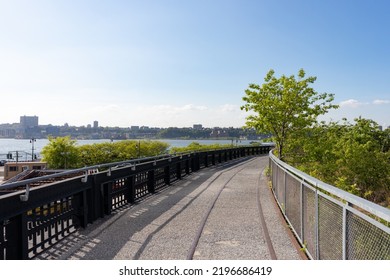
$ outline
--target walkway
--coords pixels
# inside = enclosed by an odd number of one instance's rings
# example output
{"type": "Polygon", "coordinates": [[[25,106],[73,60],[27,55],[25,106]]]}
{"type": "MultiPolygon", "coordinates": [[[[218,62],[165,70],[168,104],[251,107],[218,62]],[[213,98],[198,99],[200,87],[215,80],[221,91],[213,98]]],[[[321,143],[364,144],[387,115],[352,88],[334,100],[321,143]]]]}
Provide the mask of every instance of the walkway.
{"type": "Polygon", "coordinates": [[[148,260],[197,259],[211,260],[222,259],[287,259],[292,260],[304,258],[275,204],[265,176],[265,169],[268,164],[268,156],[242,159],[196,172],[167,188],[135,205],[129,206],[81,231],[62,242],[39,258],[106,260],[117,259],[144,259],[148,260]]]}

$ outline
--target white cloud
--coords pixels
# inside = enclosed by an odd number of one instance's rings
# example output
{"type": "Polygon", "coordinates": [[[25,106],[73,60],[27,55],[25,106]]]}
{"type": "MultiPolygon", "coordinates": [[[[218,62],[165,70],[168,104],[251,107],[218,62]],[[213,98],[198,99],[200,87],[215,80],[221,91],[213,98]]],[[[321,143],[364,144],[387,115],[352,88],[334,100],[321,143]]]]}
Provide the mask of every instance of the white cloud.
{"type": "Polygon", "coordinates": [[[344,101],[343,101],[339,104],[341,108],[355,108],[353,109],[359,108],[363,106],[374,105],[381,105],[390,104],[390,100],[375,99],[375,100],[368,102],[361,102],[355,99],[349,99],[344,101]]]}
{"type": "Polygon", "coordinates": [[[220,109],[220,111],[229,113],[234,112],[240,111],[239,110],[239,106],[230,104],[224,104],[219,107],[220,109]]]}
{"type": "Polygon", "coordinates": [[[358,101],[358,100],[353,99],[350,99],[340,102],[340,107],[344,107],[357,108],[365,104],[363,103],[358,101]]]}
{"type": "Polygon", "coordinates": [[[377,99],[373,101],[373,104],[376,105],[390,104],[390,100],[381,100],[377,99]]]}
{"type": "Polygon", "coordinates": [[[181,107],[173,107],[175,111],[207,111],[208,109],[208,107],[206,106],[196,106],[192,104],[188,104],[186,105],[185,105],[181,107]]]}

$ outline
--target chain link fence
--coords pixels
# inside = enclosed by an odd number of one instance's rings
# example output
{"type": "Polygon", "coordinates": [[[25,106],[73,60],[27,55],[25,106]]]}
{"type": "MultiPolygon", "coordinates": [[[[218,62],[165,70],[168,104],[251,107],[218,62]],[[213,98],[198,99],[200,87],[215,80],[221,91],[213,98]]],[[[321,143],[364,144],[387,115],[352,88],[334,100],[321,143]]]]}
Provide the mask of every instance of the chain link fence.
{"type": "Polygon", "coordinates": [[[276,158],[270,151],[270,164],[272,183],[272,190],[280,208],[302,246],[311,259],[322,260],[390,260],[390,210],[320,181],[292,167],[276,158]]]}

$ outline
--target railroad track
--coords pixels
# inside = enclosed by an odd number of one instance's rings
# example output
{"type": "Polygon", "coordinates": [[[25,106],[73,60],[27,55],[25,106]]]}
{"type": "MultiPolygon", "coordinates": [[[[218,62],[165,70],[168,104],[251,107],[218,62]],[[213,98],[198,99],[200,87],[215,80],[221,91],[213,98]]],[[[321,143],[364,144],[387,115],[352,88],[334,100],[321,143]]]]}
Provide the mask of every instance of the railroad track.
{"type": "MultiPolygon", "coordinates": [[[[227,174],[232,170],[239,168],[239,169],[234,171],[222,185],[219,190],[214,197],[207,210],[198,228],[198,230],[187,256],[187,260],[192,260],[194,256],[196,250],[210,216],[213,211],[218,200],[225,189],[233,179],[245,169],[249,163],[256,159],[251,159],[250,161],[246,162],[240,164],[227,169],[221,172],[208,184],[207,189],[220,178],[223,174],[227,174]]],[[[259,221],[262,232],[258,232],[263,236],[268,248],[269,255],[271,260],[276,260],[277,258],[270,236],[263,212],[260,197],[260,192],[259,181],[258,179],[256,188],[257,200],[258,216],[252,218],[259,221]]],[[[263,167],[260,173],[261,175],[264,171],[265,167],[263,167]]]]}

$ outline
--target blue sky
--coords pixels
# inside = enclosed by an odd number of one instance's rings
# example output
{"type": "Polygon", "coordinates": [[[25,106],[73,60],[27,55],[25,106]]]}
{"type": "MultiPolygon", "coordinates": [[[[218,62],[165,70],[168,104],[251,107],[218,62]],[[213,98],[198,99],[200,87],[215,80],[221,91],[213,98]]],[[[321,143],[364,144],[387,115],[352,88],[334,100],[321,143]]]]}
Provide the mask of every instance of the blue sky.
{"type": "Polygon", "coordinates": [[[56,124],[87,125],[98,119],[100,125],[125,127],[135,125],[166,127],[173,126],[184,127],[199,123],[205,126],[244,126],[246,114],[239,109],[246,89],[250,83],[261,84],[267,72],[273,68],[278,76],[296,74],[301,67],[308,75],[318,77],[313,86],[318,92],[334,93],[341,107],[323,118],[337,120],[346,117],[351,120],[359,116],[370,118],[385,126],[390,126],[390,16],[390,1],[372,1],[348,0],[309,1],[251,1],[247,0],[183,1],[65,0],[0,0],[0,123],[18,122],[21,115],[38,115],[42,124],[56,124]]]}

